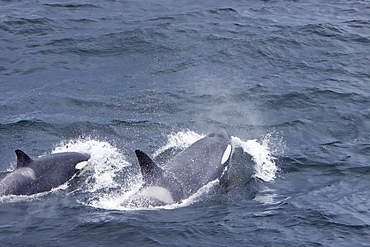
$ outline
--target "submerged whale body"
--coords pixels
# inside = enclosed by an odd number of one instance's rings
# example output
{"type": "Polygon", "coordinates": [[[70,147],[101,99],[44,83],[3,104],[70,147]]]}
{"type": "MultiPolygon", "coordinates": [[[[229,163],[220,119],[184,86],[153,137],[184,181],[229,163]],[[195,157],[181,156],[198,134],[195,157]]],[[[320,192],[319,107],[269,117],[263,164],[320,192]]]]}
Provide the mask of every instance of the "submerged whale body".
{"type": "Polygon", "coordinates": [[[16,150],[15,152],[17,156],[17,167],[0,181],[0,196],[7,195],[29,195],[38,193],[48,191],[63,184],[82,169],[87,163],[90,156],[88,155],[75,152],[69,152],[52,154],[44,156],[34,160],[30,158],[27,154],[20,150],[16,150]]]}
{"type": "Polygon", "coordinates": [[[226,132],[222,131],[223,132],[213,133],[199,140],[183,151],[172,158],[161,167],[157,166],[151,158],[143,152],[139,150],[135,151],[140,167],[144,182],[143,187],[131,198],[130,205],[135,204],[141,206],[159,206],[176,203],[179,203],[192,195],[205,185],[214,180],[221,177],[230,160],[232,149],[230,141],[230,137],[226,132]]]}

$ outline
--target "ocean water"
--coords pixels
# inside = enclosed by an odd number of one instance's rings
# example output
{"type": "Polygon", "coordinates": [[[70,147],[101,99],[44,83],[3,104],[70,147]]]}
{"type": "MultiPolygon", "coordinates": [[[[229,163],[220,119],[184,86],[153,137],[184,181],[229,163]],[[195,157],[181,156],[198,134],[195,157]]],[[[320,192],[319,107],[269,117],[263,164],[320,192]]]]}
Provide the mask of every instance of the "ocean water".
{"type": "Polygon", "coordinates": [[[31,196],[7,196],[0,198],[0,246],[328,246],[370,246],[370,1],[273,1],[239,1],[150,1],[79,1],[0,1],[0,169],[1,178],[16,167],[14,149],[21,149],[32,157],[70,150],[91,153],[90,166],[78,177],[52,191],[31,196]],[[151,208],[123,207],[120,202],[139,189],[142,182],[134,150],[141,149],[160,161],[184,149],[203,136],[221,128],[232,136],[235,188],[224,194],[214,193],[219,181],[213,181],[179,204],[151,208]]]}

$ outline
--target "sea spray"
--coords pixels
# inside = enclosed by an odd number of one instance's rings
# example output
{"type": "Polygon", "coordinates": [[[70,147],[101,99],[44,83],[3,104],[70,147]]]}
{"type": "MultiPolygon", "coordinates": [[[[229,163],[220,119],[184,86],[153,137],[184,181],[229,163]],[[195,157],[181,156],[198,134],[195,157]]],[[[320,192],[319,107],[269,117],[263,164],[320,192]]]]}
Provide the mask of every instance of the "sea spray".
{"type": "Polygon", "coordinates": [[[241,147],[244,151],[248,153],[252,156],[252,160],[255,162],[255,172],[254,176],[259,178],[267,182],[272,180],[276,177],[277,167],[274,161],[276,158],[272,157],[267,146],[262,145],[255,140],[242,141],[240,138],[232,136],[232,144],[234,147],[241,147]]]}
{"type": "MultiPolygon", "coordinates": [[[[208,183],[188,198],[179,203],[157,207],[144,208],[136,205],[127,205],[123,206],[123,202],[129,200],[142,186],[143,181],[138,170],[130,169],[131,164],[129,163],[124,155],[120,153],[118,149],[107,142],[94,140],[87,138],[63,142],[54,149],[53,153],[60,152],[73,151],[87,153],[91,155],[90,163],[93,166],[91,178],[84,192],[86,199],[80,201],[80,203],[93,207],[111,210],[173,209],[188,206],[200,200],[213,191],[213,187],[220,183],[219,178],[208,183]],[[115,178],[123,173],[130,173],[125,176],[131,181],[121,181],[115,178]]],[[[252,157],[254,169],[254,176],[259,178],[267,182],[273,180],[276,175],[277,168],[273,158],[270,153],[268,145],[269,141],[268,136],[263,140],[261,144],[255,140],[244,141],[237,137],[232,136],[231,141],[233,148],[240,148],[252,157]]],[[[164,145],[154,152],[154,157],[159,156],[170,149],[184,150],[192,144],[203,137],[204,135],[188,130],[178,132],[168,135],[168,140],[164,145]]]]}

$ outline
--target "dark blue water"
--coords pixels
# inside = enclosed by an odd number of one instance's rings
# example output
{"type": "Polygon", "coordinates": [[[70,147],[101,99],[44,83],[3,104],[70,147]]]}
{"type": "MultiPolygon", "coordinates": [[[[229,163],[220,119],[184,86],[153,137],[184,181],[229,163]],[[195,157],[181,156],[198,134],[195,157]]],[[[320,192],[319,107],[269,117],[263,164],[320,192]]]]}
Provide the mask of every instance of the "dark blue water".
{"type": "Polygon", "coordinates": [[[66,150],[84,151],[92,154],[92,167],[73,183],[36,196],[12,196],[0,199],[0,240],[2,246],[106,246],[110,245],[137,246],[370,246],[370,1],[365,1],[152,1],[20,1],[0,2],[0,169],[3,176],[16,166],[14,150],[21,149],[33,157],[66,150]],[[118,202],[141,181],[133,150],[139,148],[155,156],[170,148],[184,148],[202,135],[223,128],[233,137],[234,149],[233,161],[243,171],[252,170],[252,177],[227,194],[199,193],[184,204],[150,210],[121,208],[118,202]]]}

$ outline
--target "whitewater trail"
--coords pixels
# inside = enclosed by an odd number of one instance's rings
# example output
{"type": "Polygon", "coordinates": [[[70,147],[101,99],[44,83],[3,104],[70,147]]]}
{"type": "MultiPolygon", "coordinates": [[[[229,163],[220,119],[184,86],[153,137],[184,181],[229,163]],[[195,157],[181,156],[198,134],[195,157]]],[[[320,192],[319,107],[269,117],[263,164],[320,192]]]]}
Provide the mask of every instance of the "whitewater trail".
{"type": "MultiPolygon", "coordinates": [[[[89,206],[111,210],[137,210],[144,209],[137,206],[129,207],[125,207],[121,206],[122,202],[128,199],[140,189],[143,183],[140,173],[130,174],[130,182],[123,184],[116,180],[117,175],[125,168],[137,164],[130,164],[124,155],[120,153],[118,149],[107,142],[95,140],[87,138],[83,139],[73,140],[59,144],[53,151],[53,153],[60,152],[72,151],[88,153],[92,156],[89,162],[91,178],[86,178],[86,184],[85,191],[90,199],[80,202],[89,206]]],[[[254,176],[259,178],[267,182],[271,181],[276,177],[277,167],[267,145],[268,141],[265,140],[262,144],[255,140],[250,140],[244,141],[237,137],[231,136],[231,143],[234,148],[242,148],[244,152],[250,154],[254,163],[254,176]]],[[[157,157],[168,149],[175,148],[181,150],[186,148],[198,140],[206,136],[190,130],[186,130],[168,135],[166,144],[159,148],[154,152],[153,157],[157,157]]],[[[195,193],[181,203],[146,209],[171,209],[188,206],[198,201],[205,195],[210,192],[215,185],[219,183],[219,178],[210,182],[201,188],[195,193]]]]}

